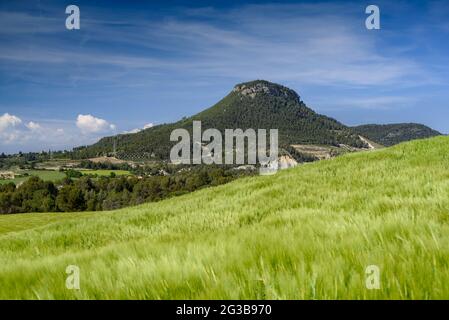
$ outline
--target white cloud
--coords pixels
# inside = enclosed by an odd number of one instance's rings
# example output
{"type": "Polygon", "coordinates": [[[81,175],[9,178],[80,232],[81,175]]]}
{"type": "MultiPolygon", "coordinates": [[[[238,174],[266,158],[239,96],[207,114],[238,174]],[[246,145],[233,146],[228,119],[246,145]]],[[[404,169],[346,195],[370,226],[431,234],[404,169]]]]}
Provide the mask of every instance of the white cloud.
{"type": "Polygon", "coordinates": [[[31,121],[29,122],[25,125],[29,130],[33,131],[37,131],[41,129],[42,129],[41,125],[38,123],[31,121]]]}
{"type": "Polygon", "coordinates": [[[122,132],[125,134],[134,134],[140,132],[140,131],[148,129],[153,127],[155,125],[152,123],[148,123],[144,125],[143,128],[137,128],[127,131],[122,132]]]}
{"type": "Polygon", "coordinates": [[[122,132],[125,134],[134,134],[139,132],[143,129],[135,128],[137,129],[134,129],[127,131],[122,132]]]}
{"type": "MultiPolygon", "coordinates": [[[[70,149],[75,146],[89,145],[97,141],[106,132],[100,132],[80,135],[80,128],[72,121],[50,119],[52,120],[44,119],[23,122],[19,117],[8,114],[0,117],[1,125],[3,129],[0,132],[0,149],[2,152],[13,153],[20,151],[26,152],[31,151],[37,152],[50,149],[57,150],[70,149]]],[[[113,125],[109,124],[101,126],[107,130],[112,130],[113,125]]]]}
{"type": "Polygon", "coordinates": [[[89,114],[88,115],[84,115],[80,114],[77,118],[76,125],[82,132],[82,133],[87,134],[104,132],[112,130],[112,131],[116,129],[116,125],[110,123],[103,119],[97,118],[89,114]]]}
{"type": "Polygon", "coordinates": [[[105,134],[113,132],[117,127],[103,119],[97,118],[91,115],[79,115],[76,122],[64,120],[52,119],[29,119],[23,120],[17,116],[6,113],[0,117],[0,149],[2,152],[13,153],[20,151],[29,152],[27,151],[57,150],[70,149],[75,146],[88,145],[94,143],[105,134]],[[83,134],[80,136],[80,129],[83,134]]]}
{"type": "Polygon", "coordinates": [[[16,116],[12,115],[8,114],[10,113],[6,113],[1,116],[0,117],[0,132],[2,132],[9,128],[14,127],[22,123],[22,120],[16,116]]]}

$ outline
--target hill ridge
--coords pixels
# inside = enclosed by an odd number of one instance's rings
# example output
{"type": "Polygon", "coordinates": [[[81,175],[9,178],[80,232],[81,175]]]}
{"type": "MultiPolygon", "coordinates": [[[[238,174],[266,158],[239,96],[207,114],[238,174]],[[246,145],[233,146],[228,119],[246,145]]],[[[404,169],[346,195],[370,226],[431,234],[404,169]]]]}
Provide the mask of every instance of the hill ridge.
{"type": "Polygon", "coordinates": [[[429,138],[432,137],[442,135],[441,133],[425,125],[411,122],[412,123],[374,124],[366,124],[353,127],[351,128],[359,134],[375,142],[385,146],[391,146],[406,141],[417,139],[429,138]]]}

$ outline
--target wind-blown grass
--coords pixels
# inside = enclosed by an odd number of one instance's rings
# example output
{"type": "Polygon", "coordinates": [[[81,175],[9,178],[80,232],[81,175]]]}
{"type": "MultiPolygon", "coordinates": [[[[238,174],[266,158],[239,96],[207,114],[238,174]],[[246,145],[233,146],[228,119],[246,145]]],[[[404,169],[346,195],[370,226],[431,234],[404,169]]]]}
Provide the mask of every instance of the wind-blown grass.
{"type": "Polygon", "coordinates": [[[41,221],[25,230],[16,225],[27,221],[27,215],[1,217],[0,254],[0,298],[25,299],[336,299],[449,299],[449,137],[438,138],[416,141],[381,150],[348,155],[279,172],[273,176],[244,178],[225,185],[158,202],[112,212],[90,214],[44,225],[41,221]],[[365,286],[365,267],[376,264],[381,270],[381,289],[369,291],[365,286]],[[81,271],[81,290],[68,290],[65,286],[67,265],[78,265],[81,271]],[[9,222],[16,226],[7,231],[9,222]]]}

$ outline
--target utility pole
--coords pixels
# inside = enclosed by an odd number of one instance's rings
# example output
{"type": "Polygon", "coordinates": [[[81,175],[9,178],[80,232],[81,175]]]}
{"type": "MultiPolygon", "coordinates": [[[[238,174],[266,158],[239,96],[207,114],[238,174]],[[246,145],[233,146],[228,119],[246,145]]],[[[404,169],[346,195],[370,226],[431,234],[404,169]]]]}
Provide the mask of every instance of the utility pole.
{"type": "Polygon", "coordinates": [[[117,149],[117,145],[116,136],[114,136],[113,139],[113,156],[116,157],[117,150],[115,149],[117,149]]]}

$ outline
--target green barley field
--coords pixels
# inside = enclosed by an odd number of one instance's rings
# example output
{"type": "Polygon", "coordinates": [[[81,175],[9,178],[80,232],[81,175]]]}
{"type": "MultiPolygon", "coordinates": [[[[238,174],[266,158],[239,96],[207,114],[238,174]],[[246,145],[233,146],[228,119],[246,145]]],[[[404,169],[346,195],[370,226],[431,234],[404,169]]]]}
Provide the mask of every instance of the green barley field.
{"type": "Polygon", "coordinates": [[[449,136],[416,141],[381,150],[351,154],[282,171],[275,175],[246,178],[221,186],[158,202],[112,212],[75,214],[28,214],[0,216],[0,298],[5,299],[449,299],[449,136]],[[66,268],[69,264],[80,267],[80,290],[67,290],[66,285],[66,268]],[[374,264],[380,268],[380,290],[367,290],[365,268],[374,264]]]}

